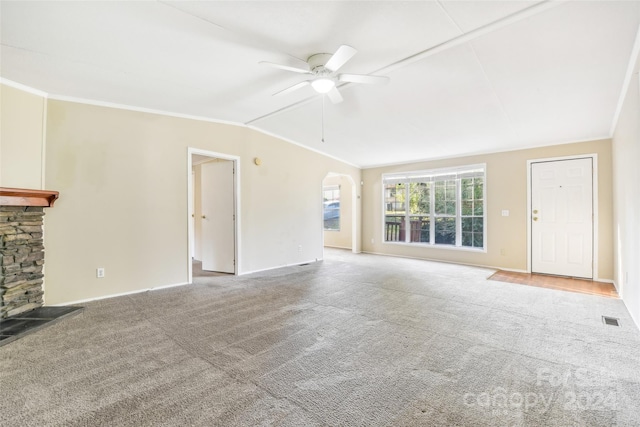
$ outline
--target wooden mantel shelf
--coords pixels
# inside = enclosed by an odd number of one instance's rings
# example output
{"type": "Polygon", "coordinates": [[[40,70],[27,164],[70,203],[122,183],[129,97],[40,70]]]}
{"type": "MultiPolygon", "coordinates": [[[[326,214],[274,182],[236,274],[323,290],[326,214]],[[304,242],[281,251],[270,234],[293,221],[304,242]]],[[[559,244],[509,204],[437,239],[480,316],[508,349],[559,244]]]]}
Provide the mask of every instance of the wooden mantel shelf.
{"type": "Polygon", "coordinates": [[[53,207],[55,201],[59,196],[59,192],[55,191],[10,188],[0,187],[0,206],[28,206],[53,207]]]}

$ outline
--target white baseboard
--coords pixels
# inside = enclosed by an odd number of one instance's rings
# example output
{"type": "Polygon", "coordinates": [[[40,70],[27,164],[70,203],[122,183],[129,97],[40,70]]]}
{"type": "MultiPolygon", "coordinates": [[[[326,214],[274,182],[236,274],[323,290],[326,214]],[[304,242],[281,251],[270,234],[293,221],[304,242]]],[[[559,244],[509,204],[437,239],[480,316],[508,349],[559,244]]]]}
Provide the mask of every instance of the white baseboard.
{"type": "Polygon", "coordinates": [[[307,264],[319,262],[323,260],[322,258],[316,258],[311,260],[305,261],[301,261],[294,263],[277,266],[267,268],[241,272],[238,274],[239,276],[251,274],[268,271],[287,267],[298,266],[302,264],[307,264]]]}
{"type": "Polygon", "coordinates": [[[157,287],[148,288],[126,292],[95,297],[79,300],[61,303],[51,305],[53,306],[60,306],[73,305],[96,301],[106,299],[118,297],[123,296],[136,294],[144,292],[158,290],[175,287],[189,285],[190,283],[181,283],[165,285],[157,287]]]}
{"type": "MultiPolygon", "coordinates": [[[[475,264],[471,264],[445,260],[429,258],[415,257],[382,253],[376,252],[362,251],[362,253],[384,256],[412,259],[428,261],[435,262],[440,262],[452,264],[461,265],[498,270],[520,273],[530,274],[531,272],[526,270],[501,267],[495,266],[475,264]]],[[[609,279],[593,278],[592,280],[594,281],[613,284],[618,291],[618,288],[616,284],[613,280],[609,279]]]]}
{"type": "Polygon", "coordinates": [[[519,273],[530,274],[530,272],[526,270],[519,269],[515,269],[500,267],[488,267],[493,269],[505,271],[519,273]]]}
{"type": "Polygon", "coordinates": [[[350,247],[341,246],[329,245],[324,245],[324,247],[328,248],[332,248],[339,249],[350,250],[351,252],[352,248],[350,247]]]}
{"type": "Polygon", "coordinates": [[[445,260],[429,258],[415,257],[383,253],[364,251],[361,252],[363,253],[384,256],[427,261],[434,262],[438,262],[466,266],[488,269],[495,270],[499,270],[515,272],[522,273],[530,273],[525,270],[514,269],[510,269],[502,267],[493,266],[476,264],[472,264],[445,260]]]}

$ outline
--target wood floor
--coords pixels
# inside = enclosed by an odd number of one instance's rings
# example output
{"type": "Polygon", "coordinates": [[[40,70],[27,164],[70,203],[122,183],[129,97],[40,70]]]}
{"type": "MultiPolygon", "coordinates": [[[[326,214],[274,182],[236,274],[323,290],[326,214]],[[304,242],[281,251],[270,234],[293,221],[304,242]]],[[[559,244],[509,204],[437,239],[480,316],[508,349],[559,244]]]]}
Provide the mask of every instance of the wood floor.
{"type": "Polygon", "coordinates": [[[577,278],[563,277],[539,274],[522,273],[499,270],[487,279],[493,280],[553,289],[615,298],[619,297],[613,284],[577,278]]]}

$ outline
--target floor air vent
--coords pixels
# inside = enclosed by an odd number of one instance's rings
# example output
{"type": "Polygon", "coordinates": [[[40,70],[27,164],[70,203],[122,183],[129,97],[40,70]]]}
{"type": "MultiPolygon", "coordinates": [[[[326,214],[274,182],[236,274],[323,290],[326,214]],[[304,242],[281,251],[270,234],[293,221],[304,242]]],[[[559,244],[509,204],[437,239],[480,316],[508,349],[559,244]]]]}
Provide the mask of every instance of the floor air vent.
{"type": "Polygon", "coordinates": [[[606,316],[602,316],[603,322],[607,325],[615,326],[619,326],[619,319],[611,317],[606,316]]]}

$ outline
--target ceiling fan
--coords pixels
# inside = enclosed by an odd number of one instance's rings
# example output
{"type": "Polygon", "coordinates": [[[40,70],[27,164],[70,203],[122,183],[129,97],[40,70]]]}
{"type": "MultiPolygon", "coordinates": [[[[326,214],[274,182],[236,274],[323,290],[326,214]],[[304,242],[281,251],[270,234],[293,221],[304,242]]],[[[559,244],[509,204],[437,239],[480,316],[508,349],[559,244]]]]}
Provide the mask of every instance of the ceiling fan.
{"type": "Polygon", "coordinates": [[[343,98],[335,85],[339,82],[359,83],[372,84],[383,84],[388,82],[389,78],[385,76],[379,76],[356,74],[337,74],[337,71],[357,53],[356,49],[347,45],[341,45],[334,54],[320,53],[312,55],[305,61],[297,59],[295,65],[286,65],[263,61],[259,62],[273,67],[303,74],[309,74],[313,76],[312,78],[299,83],[273,94],[273,96],[283,95],[292,92],[310,84],[316,92],[327,95],[334,104],[342,102],[343,98]]]}

